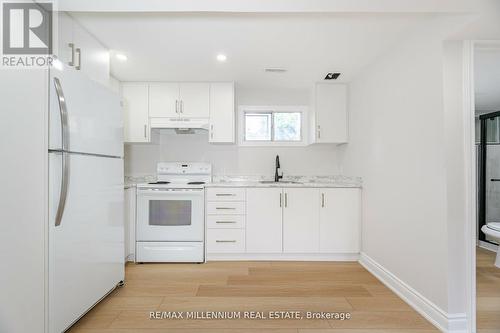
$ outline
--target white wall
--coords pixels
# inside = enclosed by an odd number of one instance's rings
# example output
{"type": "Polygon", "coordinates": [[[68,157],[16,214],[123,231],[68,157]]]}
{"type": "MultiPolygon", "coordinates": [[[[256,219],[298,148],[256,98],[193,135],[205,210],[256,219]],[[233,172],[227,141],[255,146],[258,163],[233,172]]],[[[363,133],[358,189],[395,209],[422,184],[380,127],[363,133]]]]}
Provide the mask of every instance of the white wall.
{"type": "Polygon", "coordinates": [[[466,264],[467,250],[465,244],[466,237],[464,233],[467,213],[465,209],[466,205],[465,193],[466,189],[464,180],[466,175],[465,170],[464,140],[463,95],[462,89],[464,80],[463,73],[463,41],[446,41],[444,45],[443,81],[444,91],[444,118],[446,178],[448,250],[448,270],[449,274],[448,297],[449,308],[447,312],[454,313],[465,312],[466,294],[466,264]]]}
{"type": "MultiPolygon", "coordinates": [[[[441,23],[437,21],[392,49],[350,84],[350,142],[343,153],[344,171],[363,176],[363,252],[445,312],[453,311],[464,312],[465,304],[461,301],[454,307],[449,306],[448,246],[447,209],[447,183],[445,145],[445,116],[443,110],[443,41],[441,23]]],[[[453,129],[462,130],[457,123],[453,129]]]]}
{"type": "MultiPolygon", "coordinates": [[[[125,146],[125,175],[155,174],[156,163],[160,161],[201,161],[212,162],[214,169],[214,174],[239,175],[264,175],[273,176],[275,159],[276,154],[280,155],[282,170],[286,175],[326,175],[339,173],[337,154],[337,149],[335,145],[316,145],[304,147],[240,147],[236,145],[214,145],[208,143],[208,135],[206,131],[195,134],[188,134],[178,135],[162,129],[159,144],[134,144],[125,146]]],[[[283,90],[283,89],[264,90],[254,87],[246,87],[236,86],[236,103],[243,105],[307,105],[309,101],[309,91],[283,90]]]]}

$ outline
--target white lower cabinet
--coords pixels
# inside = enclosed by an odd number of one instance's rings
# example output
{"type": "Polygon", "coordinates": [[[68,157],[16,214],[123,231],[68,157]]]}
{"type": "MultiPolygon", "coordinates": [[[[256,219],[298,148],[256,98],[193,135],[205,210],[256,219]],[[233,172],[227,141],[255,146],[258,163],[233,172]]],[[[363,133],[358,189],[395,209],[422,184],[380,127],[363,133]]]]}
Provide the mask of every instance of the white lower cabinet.
{"type": "Polygon", "coordinates": [[[245,252],[245,230],[241,229],[211,229],[207,234],[207,252],[212,253],[241,253],[245,252]]]}
{"type": "Polygon", "coordinates": [[[280,188],[272,187],[250,188],[207,188],[207,251],[208,259],[289,260],[356,260],[360,250],[361,190],[357,188],[280,188]]]}
{"type": "Polygon", "coordinates": [[[360,249],[361,197],[361,191],[356,188],[326,188],[320,190],[320,199],[321,205],[319,222],[320,252],[325,253],[358,253],[360,249]]]}
{"type": "Polygon", "coordinates": [[[246,196],[247,198],[246,230],[246,250],[250,253],[282,253],[282,212],[283,194],[281,188],[248,188],[246,196]]]}
{"type": "Polygon", "coordinates": [[[124,202],[124,206],[125,210],[124,214],[125,222],[124,220],[125,232],[125,260],[133,261],[135,257],[135,242],[136,244],[135,235],[136,207],[136,186],[124,189],[124,193],[125,197],[124,202]]]}
{"type": "Polygon", "coordinates": [[[283,220],[283,252],[288,253],[314,253],[319,251],[320,227],[318,203],[318,196],[319,190],[316,188],[284,188],[284,195],[283,220]]]}

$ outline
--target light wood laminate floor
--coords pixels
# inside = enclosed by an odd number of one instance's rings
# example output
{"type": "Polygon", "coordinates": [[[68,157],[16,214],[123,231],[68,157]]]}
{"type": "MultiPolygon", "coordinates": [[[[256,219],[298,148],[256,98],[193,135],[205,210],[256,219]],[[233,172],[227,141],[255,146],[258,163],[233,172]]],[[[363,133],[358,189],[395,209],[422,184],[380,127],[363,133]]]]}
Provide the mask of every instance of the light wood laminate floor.
{"type": "Polygon", "coordinates": [[[477,294],[477,329],[478,333],[500,333],[500,268],[495,267],[494,264],[496,254],[490,251],[478,248],[476,254],[476,258],[477,294]]]}
{"type": "Polygon", "coordinates": [[[439,332],[434,327],[375,278],[358,263],[306,262],[211,262],[206,264],[127,264],[126,269],[126,285],[116,290],[79,321],[69,332],[76,333],[150,333],[171,332],[186,333],[190,332],[207,333],[243,332],[304,333],[424,333],[439,332]],[[353,319],[343,321],[319,319],[315,320],[252,320],[248,319],[228,320],[150,320],[149,311],[289,311],[350,312],[353,319]]]}

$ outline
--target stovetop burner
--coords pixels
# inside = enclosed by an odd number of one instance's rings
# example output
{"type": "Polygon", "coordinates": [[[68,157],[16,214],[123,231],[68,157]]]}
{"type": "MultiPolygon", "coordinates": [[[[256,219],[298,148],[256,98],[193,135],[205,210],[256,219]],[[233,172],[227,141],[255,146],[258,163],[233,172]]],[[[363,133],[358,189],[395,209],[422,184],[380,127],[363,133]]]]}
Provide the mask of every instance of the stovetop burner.
{"type": "Polygon", "coordinates": [[[169,184],[171,182],[165,181],[158,181],[154,182],[147,183],[153,185],[169,184]]]}
{"type": "Polygon", "coordinates": [[[186,184],[191,185],[202,185],[206,183],[202,181],[195,181],[193,182],[189,182],[186,184]]]}

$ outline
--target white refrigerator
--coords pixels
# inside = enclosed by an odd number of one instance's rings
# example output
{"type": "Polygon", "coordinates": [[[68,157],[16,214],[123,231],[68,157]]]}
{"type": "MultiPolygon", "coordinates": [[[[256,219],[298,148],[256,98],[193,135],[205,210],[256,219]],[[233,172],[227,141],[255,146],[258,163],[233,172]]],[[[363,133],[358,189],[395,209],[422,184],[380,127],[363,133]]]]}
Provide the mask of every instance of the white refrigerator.
{"type": "Polygon", "coordinates": [[[10,299],[0,302],[0,332],[63,332],[124,280],[123,171],[123,126],[122,113],[118,94],[87,78],[84,74],[71,68],[55,69],[49,70],[8,70],[0,72],[1,121],[7,135],[12,132],[9,146],[2,144],[0,152],[9,160],[0,170],[3,185],[2,196],[1,229],[2,252],[10,250],[10,255],[2,254],[10,271],[0,279],[0,291],[10,299]],[[8,226],[2,222],[12,221],[14,225],[8,226]],[[30,319],[22,318],[28,310],[30,319]]]}

